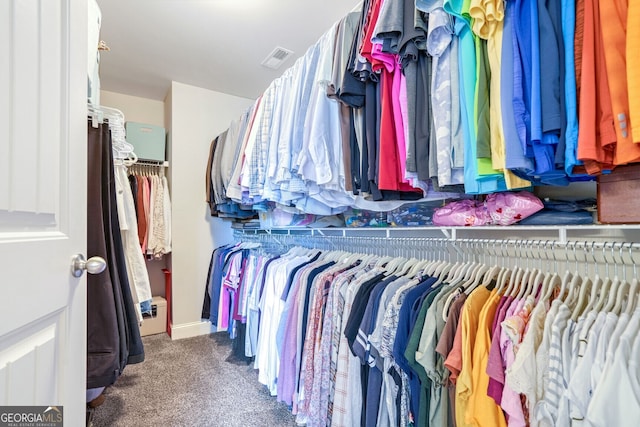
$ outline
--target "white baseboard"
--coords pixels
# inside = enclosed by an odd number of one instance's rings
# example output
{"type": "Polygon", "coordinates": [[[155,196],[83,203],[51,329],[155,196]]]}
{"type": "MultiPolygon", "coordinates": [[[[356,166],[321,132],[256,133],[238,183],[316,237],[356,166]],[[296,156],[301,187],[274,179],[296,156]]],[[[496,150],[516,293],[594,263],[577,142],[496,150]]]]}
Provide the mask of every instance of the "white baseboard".
{"type": "Polygon", "coordinates": [[[216,328],[208,321],[201,321],[199,322],[194,322],[183,324],[178,325],[174,324],[172,326],[172,332],[171,336],[172,340],[184,339],[202,335],[206,335],[216,331],[216,328]]]}

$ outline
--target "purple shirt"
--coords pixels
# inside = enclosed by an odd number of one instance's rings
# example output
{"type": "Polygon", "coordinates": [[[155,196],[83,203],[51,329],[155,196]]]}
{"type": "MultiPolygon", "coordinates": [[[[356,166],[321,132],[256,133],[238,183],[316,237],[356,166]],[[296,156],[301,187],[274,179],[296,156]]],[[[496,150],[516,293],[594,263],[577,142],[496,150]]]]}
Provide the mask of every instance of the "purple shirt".
{"type": "Polygon", "coordinates": [[[512,310],[515,310],[516,304],[512,304],[514,298],[509,296],[500,301],[501,306],[497,309],[493,324],[492,342],[490,347],[486,372],[489,377],[489,381],[487,391],[487,395],[495,400],[499,406],[501,403],[505,379],[505,370],[503,358],[500,346],[500,338],[502,329],[501,322],[505,319],[510,308],[513,306],[512,310]]]}
{"type": "Polygon", "coordinates": [[[290,306],[284,329],[282,351],[280,357],[280,362],[277,386],[277,393],[278,401],[281,401],[291,406],[293,403],[293,397],[295,393],[296,373],[297,327],[300,304],[297,303],[300,290],[306,287],[300,286],[300,282],[306,282],[307,275],[304,271],[300,271],[296,276],[298,283],[293,284],[287,298],[287,302],[290,306]]]}

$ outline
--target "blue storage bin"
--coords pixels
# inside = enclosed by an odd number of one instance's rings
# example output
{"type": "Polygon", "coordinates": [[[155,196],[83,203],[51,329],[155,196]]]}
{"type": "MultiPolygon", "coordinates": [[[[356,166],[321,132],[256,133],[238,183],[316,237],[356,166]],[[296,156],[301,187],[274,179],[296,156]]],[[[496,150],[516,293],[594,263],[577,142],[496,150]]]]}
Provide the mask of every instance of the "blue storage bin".
{"type": "Polygon", "coordinates": [[[139,159],[165,161],[165,145],[166,141],[164,128],[159,126],[133,122],[126,122],[125,126],[127,142],[133,145],[135,153],[139,159]]]}

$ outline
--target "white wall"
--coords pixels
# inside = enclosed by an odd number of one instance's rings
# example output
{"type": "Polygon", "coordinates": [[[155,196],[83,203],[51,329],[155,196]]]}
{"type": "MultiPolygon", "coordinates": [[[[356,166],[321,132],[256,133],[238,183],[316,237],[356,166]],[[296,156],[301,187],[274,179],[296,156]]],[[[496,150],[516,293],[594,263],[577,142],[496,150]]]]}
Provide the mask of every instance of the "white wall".
{"type": "Polygon", "coordinates": [[[229,95],[172,81],[172,85],[166,100],[169,120],[166,126],[170,131],[170,143],[169,155],[172,196],[172,236],[173,242],[172,265],[172,338],[177,339],[210,332],[212,326],[200,319],[206,279],[212,248],[233,240],[230,223],[210,216],[205,194],[205,173],[211,140],[228,128],[231,121],[238,118],[242,112],[253,104],[254,100],[229,95]]]}
{"type": "Polygon", "coordinates": [[[100,101],[101,105],[119,109],[124,113],[126,121],[136,122],[165,127],[164,108],[164,102],[155,100],[107,91],[102,90],[100,94],[100,101]]]}

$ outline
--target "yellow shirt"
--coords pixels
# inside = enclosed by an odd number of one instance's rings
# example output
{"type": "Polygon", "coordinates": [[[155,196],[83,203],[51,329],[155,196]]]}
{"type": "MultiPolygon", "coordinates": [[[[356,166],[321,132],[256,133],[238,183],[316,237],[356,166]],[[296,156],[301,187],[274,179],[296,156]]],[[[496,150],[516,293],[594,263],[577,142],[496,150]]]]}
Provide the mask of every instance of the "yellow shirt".
{"type": "Polygon", "coordinates": [[[496,404],[495,400],[487,395],[487,390],[489,382],[489,377],[486,371],[488,360],[489,351],[491,346],[491,328],[501,296],[494,289],[489,299],[485,304],[479,316],[477,334],[473,354],[472,393],[465,417],[467,423],[472,425],[492,427],[507,427],[506,420],[502,409],[496,404]]]}
{"type": "Polygon", "coordinates": [[[466,423],[466,415],[470,397],[472,396],[473,390],[472,371],[473,373],[473,354],[478,326],[479,316],[484,305],[492,294],[485,286],[480,286],[472,291],[465,302],[461,314],[460,320],[462,356],[462,367],[456,383],[455,413],[457,427],[476,426],[475,422],[471,423],[466,423]]]}

